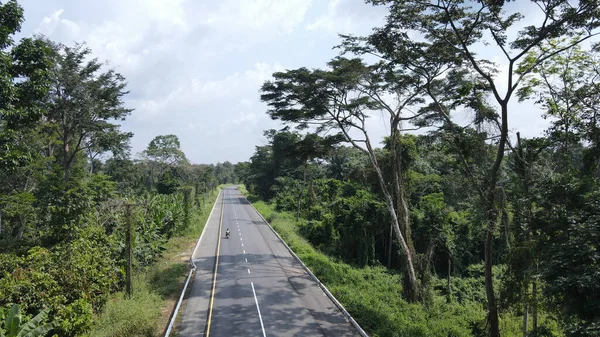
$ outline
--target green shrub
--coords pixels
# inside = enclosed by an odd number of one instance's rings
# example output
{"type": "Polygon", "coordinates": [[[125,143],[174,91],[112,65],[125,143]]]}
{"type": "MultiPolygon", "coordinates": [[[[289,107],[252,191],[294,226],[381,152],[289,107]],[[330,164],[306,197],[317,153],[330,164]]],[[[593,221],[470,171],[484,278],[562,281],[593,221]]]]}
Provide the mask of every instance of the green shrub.
{"type": "Polygon", "coordinates": [[[85,300],[79,299],[65,306],[60,307],[55,315],[55,319],[59,322],[58,327],[62,334],[60,335],[76,336],[80,335],[90,329],[93,323],[93,314],[92,305],[85,300]]]}
{"type": "Polygon", "coordinates": [[[78,230],[72,243],[63,243],[50,250],[39,247],[31,248],[25,257],[7,254],[0,254],[0,271],[3,276],[0,280],[0,306],[5,307],[18,303],[26,314],[32,315],[46,308],[50,309],[50,317],[58,322],[55,332],[61,336],[77,336],[89,329],[91,325],[93,309],[100,310],[105,303],[109,294],[117,289],[119,270],[112,253],[113,242],[104,233],[103,227],[91,226],[83,230],[78,230]]]}

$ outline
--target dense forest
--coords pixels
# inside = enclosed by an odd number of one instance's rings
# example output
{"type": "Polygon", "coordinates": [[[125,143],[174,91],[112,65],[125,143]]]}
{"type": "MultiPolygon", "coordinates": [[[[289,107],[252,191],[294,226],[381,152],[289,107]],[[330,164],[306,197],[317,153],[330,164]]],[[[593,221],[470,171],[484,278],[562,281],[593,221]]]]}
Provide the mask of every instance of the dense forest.
{"type": "MultiPolygon", "coordinates": [[[[0,336],[39,336],[47,334],[59,336],[79,336],[89,333],[95,336],[155,335],[162,302],[149,303],[158,314],[149,315],[147,327],[132,318],[122,330],[117,326],[130,317],[144,315],[143,305],[127,307],[127,300],[109,307],[114,312],[103,322],[109,329],[90,332],[103,318],[102,314],[112,295],[127,289],[127,298],[142,290],[130,286],[163,255],[166,245],[172,238],[187,235],[197,239],[199,218],[210,206],[209,197],[214,201],[216,185],[234,182],[234,167],[230,162],[214,165],[189,164],[176,135],[160,135],[154,138],[142,153],[132,155],[128,144],[132,134],[121,130],[119,125],[132,111],[123,102],[128,93],[124,77],[93,57],[84,43],[68,46],[55,43],[43,37],[25,38],[17,43],[13,39],[24,19],[23,10],[15,0],[0,5],[0,189],[0,336]]],[[[187,267],[183,262],[180,274],[184,274],[187,267]]],[[[177,292],[180,284],[176,283],[171,292],[177,292]]],[[[131,303],[144,299],[134,298],[131,303]]]]}
{"type": "MultiPolygon", "coordinates": [[[[537,13],[512,13],[510,1],[400,1],[372,0],[366,2],[389,8],[385,24],[366,36],[340,36],[339,54],[322,69],[299,68],[278,72],[261,88],[261,98],[269,106],[268,116],[285,124],[284,129],[264,131],[269,144],[257,147],[249,162],[235,165],[251,196],[264,201],[286,217],[297,233],[347,272],[361,267],[366,286],[350,288],[363,280],[349,278],[337,289],[342,300],[364,291],[363,303],[370,301],[370,308],[348,301],[344,304],[368,332],[382,336],[515,336],[600,336],[600,174],[600,127],[597,114],[600,110],[600,47],[597,38],[600,15],[597,1],[534,1],[539,8],[537,13]],[[519,109],[517,102],[532,101],[551,124],[542,136],[526,139],[510,124],[509,115],[537,113],[519,109]],[[395,293],[377,303],[375,271],[383,269],[403,284],[395,293]],[[384,115],[388,134],[382,139],[370,138],[367,119],[384,115]],[[500,72],[497,64],[476,54],[476,48],[497,48],[508,71],[500,72]],[[447,312],[448,326],[437,328],[436,318],[447,312]],[[392,307],[395,297],[416,305],[392,307]],[[420,312],[425,317],[416,331],[406,327],[420,320],[420,312]],[[455,116],[469,114],[470,120],[459,123],[455,116]],[[406,319],[394,326],[398,317],[406,319]]],[[[332,270],[316,272],[332,282],[344,276],[332,270]]]]}

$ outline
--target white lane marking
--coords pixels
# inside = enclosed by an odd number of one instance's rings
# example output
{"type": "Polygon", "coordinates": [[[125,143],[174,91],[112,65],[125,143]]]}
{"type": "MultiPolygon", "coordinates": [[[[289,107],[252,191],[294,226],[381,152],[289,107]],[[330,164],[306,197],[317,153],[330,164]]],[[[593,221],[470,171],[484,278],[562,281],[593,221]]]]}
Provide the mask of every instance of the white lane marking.
{"type": "Polygon", "coordinates": [[[260,309],[256,295],[255,289],[252,281],[251,284],[254,296],[257,309],[259,316],[260,321],[263,334],[263,337],[266,337],[266,333],[264,327],[261,314],[260,309]]]}
{"type": "Polygon", "coordinates": [[[248,262],[246,257],[245,260],[246,264],[248,262]]]}
{"type": "MultiPolygon", "coordinates": [[[[243,240],[240,236],[240,240],[243,241],[243,240]]],[[[240,233],[240,235],[241,235],[241,234],[240,233]]]]}
{"type": "Polygon", "coordinates": [[[243,242],[241,245],[244,246],[243,242]]]}
{"type": "Polygon", "coordinates": [[[246,254],[246,252],[247,251],[243,250],[243,253],[246,254]]]}
{"type": "Polygon", "coordinates": [[[248,274],[250,274],[250,269],[248,269],[248,274]]]}

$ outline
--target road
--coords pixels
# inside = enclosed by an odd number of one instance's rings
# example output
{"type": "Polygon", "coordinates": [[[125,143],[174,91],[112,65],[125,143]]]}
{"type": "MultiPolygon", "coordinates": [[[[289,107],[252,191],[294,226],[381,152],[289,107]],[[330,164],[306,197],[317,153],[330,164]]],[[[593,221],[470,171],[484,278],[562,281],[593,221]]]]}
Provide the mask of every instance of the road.
{"type": "Polygon", "coordinates": [[[257,336],[358,336],[357,332],[340,311],[302,267],[237,189],[231,187],[222,190],[211,214],[194,260],[197,267],[176,336],[184,337],[201,336],[212,337],[257,336]],[[224,238],[226,228],[230,228],[231,234],[229,239],[224,238]],[[217,272],[215,281],[215,263],[217,272]]]}

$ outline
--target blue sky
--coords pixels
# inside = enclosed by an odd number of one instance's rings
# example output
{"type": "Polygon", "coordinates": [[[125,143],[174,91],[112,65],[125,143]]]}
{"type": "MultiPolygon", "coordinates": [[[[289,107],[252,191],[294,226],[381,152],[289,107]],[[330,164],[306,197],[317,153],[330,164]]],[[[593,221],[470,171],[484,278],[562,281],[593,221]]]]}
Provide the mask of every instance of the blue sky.
{"type": "MultiPolygon", "coordinates": [[[[264,145],[263,130],[280,127],[265,114],[266,107],[259,99],[259,87],[275,71],[300,67],[321,67],[339,52],[331,48],[339,43],[337,33],[367,34],[373,27],[381,24],[386,13],[385,8],[371,6],[360,0],[223,0],[218,1],[182,0],[21,0],[26,19],[21,35],[44,34],[56,41],[68,44],[85,41],[100,60],[106,60],[127,78],[131,92],[126,99],[127,105],[135,110],[123,125],[123,129],[135,133],[132,143],[132,154],[142,151],[153,137],[162,134],[176,134],[181,141],[183,150],[193,163],[235,162],[248,160],[257,145],[264,145]]],[[[510,128],[527,136],[539,135],[547,125],[533,105],[513,103],[510,128]]],[[[378,141],[386,131],[379,118],[373,118],[370,128],[371,138],[378,141]]],[[[481,48],[482,55],[494,59],[496,52],[481,48]]]]}

